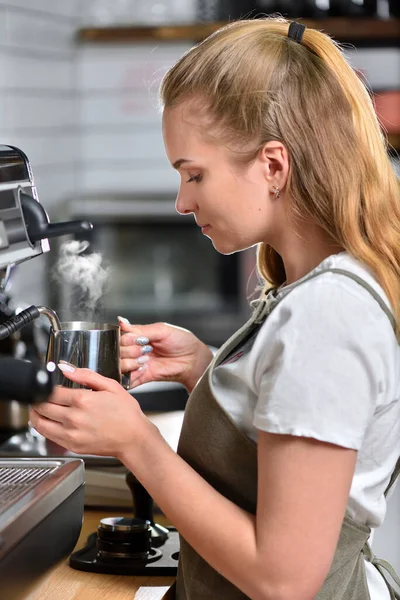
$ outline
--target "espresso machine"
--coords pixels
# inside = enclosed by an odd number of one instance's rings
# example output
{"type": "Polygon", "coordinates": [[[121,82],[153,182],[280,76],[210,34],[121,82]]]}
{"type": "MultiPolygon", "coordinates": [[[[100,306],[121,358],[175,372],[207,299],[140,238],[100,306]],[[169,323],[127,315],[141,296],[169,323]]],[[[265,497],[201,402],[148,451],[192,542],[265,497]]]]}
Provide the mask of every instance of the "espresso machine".
{"type": "MultiPolygon", "coordinates": [[[[20,149],[10,146],[0,145],[0,328],[3,332],[0,336],[0,358],[5,355],[24,359],[39,365],[40,361],[40,354],[35,343],[33,321],[43,313],[53,313],[46,307],[38,307],[31,306],[17,312],[9,300],[8,284],[13,268],[20,263],[50,251],[49,239],[72,234],[85,234],[93,228],[89,221],[71,221],[59,223],[50,223],[47,213],[39,201],[29,160],[20,149]],[[25,348],[21,357],[21,347],[25,348]]],[[[0,362],[0,457],[49,457],[76,458],[76,456],[53,444],[37,434],[28,424],[28,403],[9,395],[5,396],[5,385],[0,362]]],[[[115,459],[110,458],[106,463],[116,463],[115,459]]],[[[101,463],[101,459],[93,459],[101,463]]],[[[18,382],[18,375],[14,380],[18,382]]]]}
{"type": "MultiPolygon", "coordinates": [[[[1,595],[8,600],[19,600],[37,578],[56,562],[70,554],[77,541],[82,523],[84,503],[84,465],[82,460],[71,458],[26,458],[6,457],[0,451],[0,577],[2,590],[1,595]]],[[[72,222],[51,224],[45,211],[39,202],[29,161],[22,151],[12,146],[0,145],[0,322],[5,322],[14,315],[7,296],[7,285],[12,268],[17,264],[49,251],[49,238],[92,228],[89,222],[72,222]]],[[[25,361],[18,357],[16,339],[11,338],[1,346],[0,361],[0,406],[13,402],[24,407],[47,399],[53,388],[53,375],[51,367],[43,366],[28,342],[26,346],[25,361]]]]}
{"type": "MultiPolygon", "coordinates": [[[[153,501],[141,484],[113,457],[78,456],[50,442],[29,427],[28,428],[0,443],[0,579],[2,583],[2,594],[8,600],[19,600],[31,582],[56,562],[71,553],[79,536],[83,516],[85,471],[84,466],[123,467],[123,475],[133,500],[134,518],[116,517],[101,520],[97,532],[89,537],[85,548],[70,556],[70,565],[75,569],[103,573],[159,575],[176,573],[179,550],[178,534],[174,528],[164,528],[153,521],[153,501]]],[[[20,149],[0,144],[0,342],[0,405],[14,403],[26,409],[29,404],[45,401],[53,390],[55,364],[42,365],[33,342],[23,361],[16,356],[16,340],[22,330],[25,334],[25,348],[29,348],[28,340],[32,341],[31,323],[42,313],[52,313],[51,309],[31,306],[17,313],[13,312],[7,297],[7,285],[13,266],[49,251],[49,239],[69,234],[81,234],[90,231],[92,224],[87,221],[71,221],[53,224],[39,201],[29,160],[20,149]]]]}

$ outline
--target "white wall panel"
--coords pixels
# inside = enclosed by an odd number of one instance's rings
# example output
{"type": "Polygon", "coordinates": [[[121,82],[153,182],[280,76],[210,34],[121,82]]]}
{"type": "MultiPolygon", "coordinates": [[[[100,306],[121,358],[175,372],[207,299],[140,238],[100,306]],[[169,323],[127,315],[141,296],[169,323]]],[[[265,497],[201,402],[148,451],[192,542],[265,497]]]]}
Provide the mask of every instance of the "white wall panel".
{"type": "Polygon", "coordinates": [[[28,95],[13,91],[6,91],[2,100],[0,98],[0,107],[3,106],[7,120],[7,127],[16,130],[20,130],[33,129],[39,132],[54,128],[61,128],[72,127],[77,130],[78,109],[76,96],[71,93],[66,93],[66,95],[56,94],[53,97],[51,90],[46,94],[32,95],[28,95]]]}
{"type": "Polygon", "coordinates": [[[143,91],[149,91],[156,95],[159,83],[164,73],[190,46],[189,44],[144,43],[136,45],[92,45],[83,46],[79,55],[78,74],[78,87],[84,93],[88,90],[110,90],[135,89],[143,91]]]}
{"type": "Polygon", "coordinates": [[[6,38],[1,40],[1,45],[5,45],[15,47],[19,49],[50,50],[54,53],[69,53],[73,50],[71,42],[72,42],[74,31],[71,26],[70,22],[54,21],[44,18],[41,13],[37,14],[33,13],[26,14],[5,8],[3,17],[6,23],[6,38]]]}
{"type": "Polygon", "coordinates": [[[172,168],[146,165],[139,166],[133,162],[130,164],[125,164],[122,166],[107,164],[98,165],[90,164],[78,173],[78,178],[79,192],[83,197],[85,194],[92,195],[97,193],[102,194],[113,194],[156,193],[170,193],[176,196],[179,186],[179,179],[178,175],[172,168]]]}
{"type": "Polygon", "coordinates": [[[93,126],[103,127],[106,126],[128,127],[134,125],[142,125],[148,123],[156,127],[161,128],[161,113],[157,106],[157,98],[155,94],[130,89],[121,91],[99,92],[91,94],[82,94],[80,100],[81,122],[82,127],[93,126]]]}
{"type": "Polygon", "coordinates": [[[194,22],[196,17],[198,0],[168,0],[168,2],[159,2],[159,3],[134,0],[125,0],[121,2],[113,0],[84,0],[82,8],[82,24],[90,26],[105,26],[117,24],[124,24],[131,23],[137,25],[148,25],[189,23],[194,22]]]}
{"type": "Polygon", "coordinates": [[[158,92],[161,79],[165,73],[192,44],[144,43],[135,45],[108,45],[84,46],[79,56],[78,73],[78,84],[81,94],[82,156],[85,167],[81,174],[82,192],[99,191],[103,187],[110,191],[124,192],[176,190],[178,181],[166,157],[161,130],[161,116],[158,106],[158,92]]]}
{"type": "Polygon", "coordinates": [[[66,163],[57,168],[36,168],[34,172],[36,186],[40,202],[43,204],[51,219],[58,220],[63,220],[64,217],[60,215],[63,206],[67,200],[72,200],[74,195],[75,181],[75,163],[66,163]]]}
{"type": "Polygon", "coordinates": [[[132,133],[126,133],[122,130],[111,134],[93,133],[85,134],[81,142],[82,154],[82,158],[83,162],[89,162],[99,160],[105,161],[109,160],[113,162],[120,160],[133,160],[137,159],[146,161],[151,165],[151,160],[164,161],[167,167],[169,163],[165,153],[161,130],[152,128],[146,131],[135,131],[132,133]]]}
{"type": "Polygon", "coordinates": [[[395,569],[398,574],[400,574],[400,485],[397,484],[392,496],[389,499],[387,512],[384,523],[376,532],[373,539],[372,548],[374,552],[379,558],[383,558],[389,561],[395,569]]]}
{"type": "MultiPolygon", "coordinates": [[[[76,11],[79,5],[76,0],[15,0],[0,1],[0,142],[17,146],[26,153],[31,163],[40,198],[46,210],[55,215],[59,205],[74,194],[76,189],[75,161],[79,153],[79,113],[77,106],[75,67],[77,50],[75,35],[77,24],[76,11]]],[[[18,267],[14,278],[13,292],[16,299],[42,303],[46,301],[48,286],[45,257],[40,257],[18,267]]]]}
{"type": "Polygon", "coordinates": [[[32,165],[35,175],[35,168],[41,166],[48,166],[50,174],[52,165],[58,165],[71,162],[76,155],[77,141],[77,137],[76,132],[60,135],[56,131],[54,135],[44,136],[30,136],[25,133],[14,132],[7,135],[2,135],[4,143],[13,145],[22,149],[27,155],[32,165]]]}
{"type": "Polygon", "coordinates": [[[400,48],[361,48],[359,49],[348,49],[345,53],[352,67],[361,72],[366,79],[369,86],[374,89],[395,89],[400,87],[400,48]]]}
{"type": "Polygon", "coordinates": [[[8,116],[5,109],[6,107],[6,98],[1,95],[1,92],[0,94],[0,143],[2,143],[3,133],[5,127],[7,127],[7,121],[9,121],[8,116]]]}
{"type": "Polygon", "coordinates": [[[75,86],[74,69],[74,65],[71,57],[67,59],[55,58],[51,56],[49,51],[49,60],[44,60],[36,56],[24,55],[5,53],[0,56],[2,75],[0,82],[0,93],[2,88],[7,88],[30,89],[34,91],[43,89],[50,90],[65,90],[69,91],[75,86]]]}
{"type": "Polygon", "coordinates": [[[6,25],[5,12],[5,8],[0,5],[0,44],[1,42],[2,44],[6,37],[6,25]]]}
{"type": "Polygon", "coordinates": [[[0,0],[0,6],[6,6],[15,9],[27,9],[27,13],[34,11],[65,18],[77,18],[80,16],[82,8],[82,3],[89,1],[90,0],[0,0]]]}

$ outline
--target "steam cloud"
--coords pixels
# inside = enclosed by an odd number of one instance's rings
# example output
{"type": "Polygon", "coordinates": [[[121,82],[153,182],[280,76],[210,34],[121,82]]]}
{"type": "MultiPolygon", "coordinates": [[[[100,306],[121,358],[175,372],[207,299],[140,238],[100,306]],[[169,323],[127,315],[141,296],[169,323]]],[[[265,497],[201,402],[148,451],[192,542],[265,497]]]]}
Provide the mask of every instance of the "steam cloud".
{"type": "Polygon", "coordinates": [[[89,242],[72,240],[61,244],[59,258],[57,262],[54,277],[59,283],[67,285],[68,289],[75,297],[73,301],[74,306],[73,308],[74,312],[73,319],[77,318],[77,311],[92,320],[93,316],[100,309],[100,302],[106,290],[108,280],[110,272],[110,267],[106,267],[102,264],[103,259],[100,253],[82,254],[89,246],[89,242]]]}

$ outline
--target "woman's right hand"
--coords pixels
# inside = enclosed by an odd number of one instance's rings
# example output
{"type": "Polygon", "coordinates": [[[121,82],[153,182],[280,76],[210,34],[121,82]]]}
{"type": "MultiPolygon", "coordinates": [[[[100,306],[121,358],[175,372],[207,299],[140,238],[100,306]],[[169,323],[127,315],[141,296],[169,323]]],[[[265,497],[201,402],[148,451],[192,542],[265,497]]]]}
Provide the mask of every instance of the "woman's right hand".
{"type": "Polygon", "coordinates": [[[130,373],[130,388],[152,381],[174,381],[183,384],[190,392],[212,360],[212,351],[192,333],[186,329],[165,323],[155,323],[147,325],[130,325],[125,318],[118,317],[121,333],[121,373],[130,373]]]}

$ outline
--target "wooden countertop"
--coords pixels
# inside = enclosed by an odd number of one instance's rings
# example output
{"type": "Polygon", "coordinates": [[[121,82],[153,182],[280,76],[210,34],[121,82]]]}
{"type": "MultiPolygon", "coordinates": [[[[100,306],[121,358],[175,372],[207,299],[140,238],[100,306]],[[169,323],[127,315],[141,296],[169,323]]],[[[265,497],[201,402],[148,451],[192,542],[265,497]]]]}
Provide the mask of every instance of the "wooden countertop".
{"type": "MultiPolygon", "coordinates": [[[[174,581],[174,577],[148,577],[109,575],[86,572],[75,570],[69,567],[67,558],[56,565],[39,579],[22,600],[143,600],[172,600],[173,595],[168,592],[174,581]]],[[[116,515],[118,511],[85,510],[83,526],[75,550],[84,546],[88,535],[95,532],[101,518],[116,515]]],[[[156,515],[156,522],[164,525],[168,524],[164,516],[156,515]]]]}

